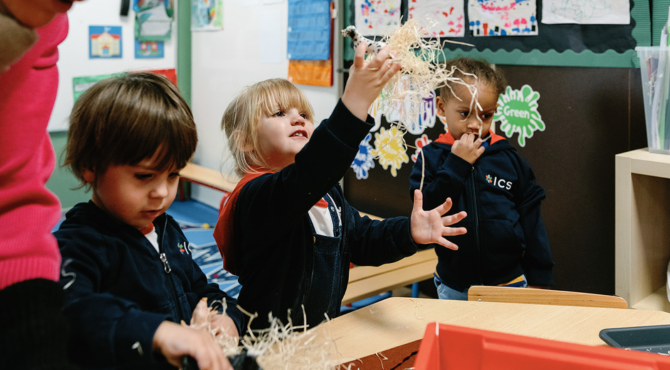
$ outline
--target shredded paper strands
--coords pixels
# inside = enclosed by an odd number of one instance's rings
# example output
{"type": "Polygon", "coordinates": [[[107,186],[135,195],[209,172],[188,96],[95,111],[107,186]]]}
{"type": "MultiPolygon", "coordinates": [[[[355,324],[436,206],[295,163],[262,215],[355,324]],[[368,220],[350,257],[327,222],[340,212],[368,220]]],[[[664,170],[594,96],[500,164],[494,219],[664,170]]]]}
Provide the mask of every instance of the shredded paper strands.
{"type": "MultiPolygon", "coordinates": [[[[402,70],[387,83],[370,109],[370,113],[376,117],[384,115],[391,124],[392,137],[385,138],[383,144],[372,151],[375,159],[380,160],[385,169],[391,163],[383,157],[387,146],[398,142],[402,142],[402,152],[406,153],[408,147],[414,147],[405,143],[404,136],[407,132],[414,133],[416,122],[420,121],[419,117],[428,113],[426,110],[435,108],[430,104],[426,104],[426,99],[434,97],[434,91],[446,86],[458,100],[470,99],[470,113],[480,109],[476,87],[477,76],[459,70],[461,75],[471,77],[471,84],[454,75],[457,69],[453,68],[449,69],[439,60],[447,60],[443,48],[438,39],[424,37],[437,22],[421,20],[423,24],[428,26],[421,27],[416,19],[411,19],[385,36],[379,42],[365,38],[352,25],[342,31],[343,36],[352,38],[356,47],[362,41],[368,45],[367,52],[373,54],[377,52],[385,45],[389,45],[392,51],[393,59],[402,65],[402,70]],[[471,97],[458,97],[453,90],[454,84],[463,85],[469,92],[471,97]]],[[[405,156],[401,158],[394,158],[394,166],[390,166],[393,175],[402,162],[406,163],[405,156]]],[[[480,138],[483,124],[478,114],[475,115],[480,122],[480,138]]],[[[472,45],[448,40],[444,42],[472,45]]],[[[392,152],[399,152],[397,147],[392,152]]]]}

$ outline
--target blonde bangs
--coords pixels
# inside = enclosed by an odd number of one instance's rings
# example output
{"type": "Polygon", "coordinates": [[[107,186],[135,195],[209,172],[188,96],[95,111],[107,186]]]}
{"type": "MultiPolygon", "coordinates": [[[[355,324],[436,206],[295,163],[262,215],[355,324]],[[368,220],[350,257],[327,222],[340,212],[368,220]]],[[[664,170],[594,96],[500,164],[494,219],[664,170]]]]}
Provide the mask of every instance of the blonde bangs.
{"type": "Polygon", "coordinates": [[[259,123],[263,117],[268,117],[275,113],[277,109],[284,110],[296,107],[312,123],[314,118],[314,112],[311,104],[302,91],[291,82],[285,79],[268,79],[245,88],[231,102],[224,113],[221,126],[227,136],[229,149],[235,162],[235,172],[242,177],[246,173],[253,172],[252,166],[267,167],[267,163],[258,153],[259,144],[257,132],[259,123]],[[245,151],[242,148],[251,143],[252,151],[245,151]]]}
{"type": "Polygon", "coordinates": [[[275,113],[275,109],[286,110],[292,108],[296,108],[302,113],[304,113],[309,121],[313,123],[314,115],[313,109],[311,104],[303,92],[290,81],[283,79],[272,79],[259,83],[259,94],[260,101],[258,101],[261,111],[258,117],[258,121],[263,116],[269,116],[275,113]]]}

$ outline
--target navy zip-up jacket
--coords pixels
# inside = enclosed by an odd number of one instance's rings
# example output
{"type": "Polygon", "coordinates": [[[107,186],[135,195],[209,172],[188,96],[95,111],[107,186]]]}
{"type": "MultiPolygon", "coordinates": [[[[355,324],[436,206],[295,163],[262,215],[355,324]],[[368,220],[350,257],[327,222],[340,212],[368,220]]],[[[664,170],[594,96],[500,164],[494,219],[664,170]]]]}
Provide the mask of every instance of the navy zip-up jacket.
{"type": "MultiPolygon", "coordinates": [[[[411,237],[409,217],[400,217],[379,221],[360,216],[357,210],[347,203],[337,183],[348,169],[358,151],[358,145],[374,124],[357,119],[340,100],[329,119],[321,123],[303,149],[296,155],[295,162],[278,172],[262,175],[250,181],[241,190],[234,210],[234,244],[239,282],[242,286],[238,299],[240,307],[260,315],[250,323],[253,329],[267,328],[269,312],[286,324],[288,320],[287,310],[291,309],[291,318],[294,325],[304,324],[302,306],[309,301],[308,293],[317,291],[321,294],[335,294],[338,304],[333,312],[325,312],[332,318],[339,315],[339,305],[347,287],[350,263],[376,266],[397,261],[416,252],[418,248],[411,237]],[[342,255],[341,264],[333,271],[316,270],[314,266],[314,237],[308,212],[327,192],[341,209],[342,237],[338,252],[342,255]],[[330,284],[314,286],[316,280],[330,280],[330,284]]],[[[313,307],[305,306],[308,326],[312,327],[325,320],[324,312],[314,312],[313,307]]]]}
{"type": "Polygon", "coordinates": [[[424,209],[433,209],[450,196],[454,204],[448,215],[466,211],[468,216],[455,226],[467,227],[467,234],[448,238],[460,248],[455,251],[444,248],[435,248],[438,258],[437,273],[446,285],[461,292],[473,285],[495,285],[507,283],[524,273],[529,285],[549,286],[553,284],[552,270],[553,264],[547,233],[541,217],[540,203],[545,197],[545,192],[537,183],[531,168],[505,139],[494,134],[491,143],[473,165],[451,153],[453,138],[447,133],[422,149],[423,155],[419,155],[410,177],[410,194],[413,198],[414,189],[419,189],[422,177],[422,166],[425,159],[425,177],[423,181],[424,209]]]}
{"type": "Polygon", "coordinates": [[[192,259],[189,244],[177,223],[167,213],[160,216],[153,222],[158,235],[159,251],[165,255],[165,262],[161,261],[161,256],[141,232],[134,227],[118,222],[91,202],[78,204],[67,213],[67,218],[55,233],[62,256],[61,284],[65,294],[64,313],[71,325],[70,359],[85,368],[161,369],[173,369],[161,355],[154,354],[152,350],[153,336],[160,323],[166,320],[179,323],[183,320],[190,324],[193,310],[202,297],[207,297],[210,305],[216,300],[227,302],[227,313],[234,321],[240,334],[244,334],[245,317],[236,307],[236,301],[222,292],[216,284],[208,284],[206,276],[192,259]]]}

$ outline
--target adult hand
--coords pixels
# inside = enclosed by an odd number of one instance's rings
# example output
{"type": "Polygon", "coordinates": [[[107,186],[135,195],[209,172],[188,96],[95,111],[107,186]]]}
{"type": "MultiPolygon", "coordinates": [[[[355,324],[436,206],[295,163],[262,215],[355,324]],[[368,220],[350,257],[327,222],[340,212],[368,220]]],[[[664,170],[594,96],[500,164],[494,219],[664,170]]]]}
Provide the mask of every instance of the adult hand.
{"type": "Polygon", "coordinates": [[[467,216],[465,210],[456,214],[442,217],[450,210],[452,203],[450,197],[441,205],[429,211],[423,211],[423,195],[417,188],[414,193],[414,203],[411,218],[411,235],[415,242],[419,244],[427,244],[436,243],[450,249],[455,250],[459,249],[457,245],[447,240],[444,236],[452,236],[465,234],[468,231],[463,227],[446,227],[460,221],[467,216]]]}

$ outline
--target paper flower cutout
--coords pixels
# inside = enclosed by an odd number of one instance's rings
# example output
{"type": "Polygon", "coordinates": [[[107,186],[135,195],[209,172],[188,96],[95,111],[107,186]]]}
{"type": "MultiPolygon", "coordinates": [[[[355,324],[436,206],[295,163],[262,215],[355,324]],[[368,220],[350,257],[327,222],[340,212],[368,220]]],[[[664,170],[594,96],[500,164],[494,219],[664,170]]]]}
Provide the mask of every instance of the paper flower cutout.
{"type": "Polygon", "coordinates": [[[423,147],[427,145],[432,142],[427,136],[428,135],[424,134],[423,135],[415,140],[416,151],[415,152],[411,157],[411,158],[415,164],[417,161],[418,156],[420,153],[423,147]]]}
{"type": "Polygon", "coordinates": [[[390,165],[390,172],[393,177],[397,177],[397,170],[401,167],[403,163],[409,163],[409,158],[403,143],[403,135],[396,126],[393,126],[388,130],[382,127],[378,133],[375,133],[375,149],[373,149],[372,154],[377,157],[379,162],[386,171],[390,165]]]}
{"type": "Polygon", "coordinates": [[[519,90],[514,90],[508,86],[505,93],[500,95],[498,101],[498,109],[494,116],[494,120],[501,120],[500,128],[509,139],[515,132],[519,134],[518,142],[521,147],[525,147],[526,139],[530,139],[535,131],[544,131],[546,127],[538,110],[538,101],[540,96],[539,92],[535,92],[529,85],[525,85],[519,90]]]}
{"type": "Polygon", "coordinates": [[[358,180],[363,179],[367,179],[369,174],[369,170],[374,167],[374,157],[372,153],[373,149],[369,142],[372,136],[369,132],[359,145],[359,150],[351,166],[354,170],[356,174],[356,177],[358,180]]]}

